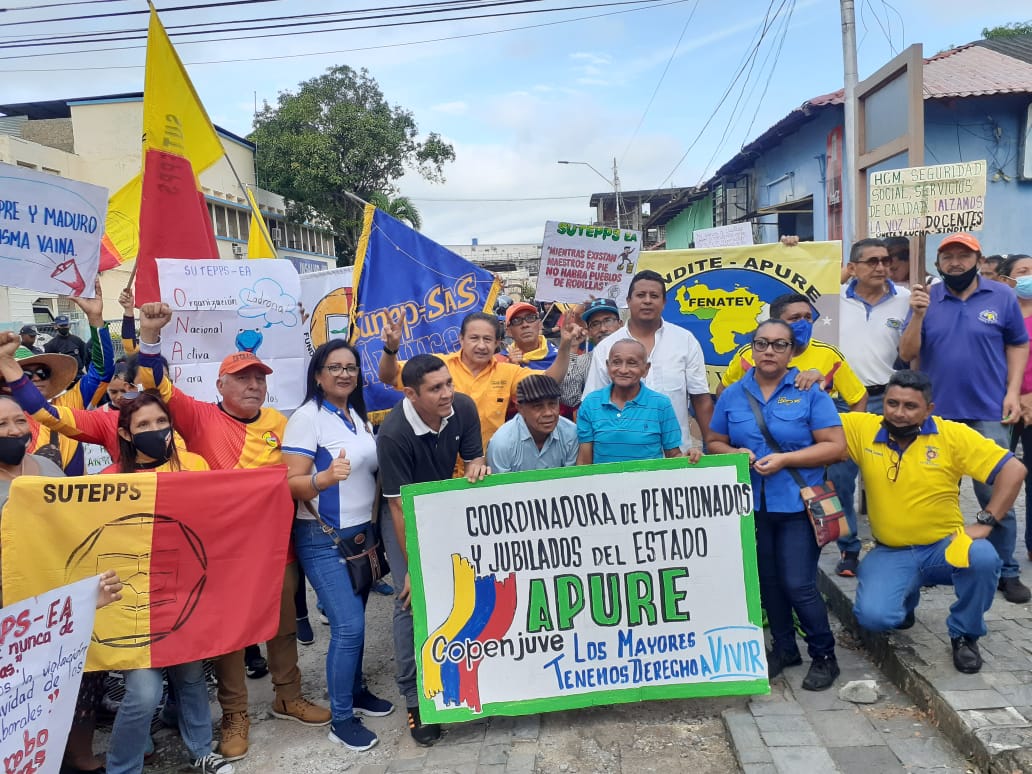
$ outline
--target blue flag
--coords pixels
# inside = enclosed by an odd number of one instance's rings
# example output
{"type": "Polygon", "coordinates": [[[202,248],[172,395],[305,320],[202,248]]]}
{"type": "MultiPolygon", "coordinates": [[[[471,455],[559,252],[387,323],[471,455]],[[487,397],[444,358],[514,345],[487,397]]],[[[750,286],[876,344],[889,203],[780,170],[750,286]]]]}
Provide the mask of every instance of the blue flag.
{"type": "Polygon", "coordinates": [[[447,354],[460,349],[460,326],[463,318],[470,313],[491,310],[498,292],[494,276],[371,205],[366,205],[363,228],[357,250],[354,274],[355,295],[351,340],[360,354],[363,373],[365,402],[372,421],[377,422],[403,397],[401,392],[378,381],[378,371],[382,350],[381,332],[385,321],[396,318],[403,328],[398,360],[406,360],[418,354],[447,354]]]}

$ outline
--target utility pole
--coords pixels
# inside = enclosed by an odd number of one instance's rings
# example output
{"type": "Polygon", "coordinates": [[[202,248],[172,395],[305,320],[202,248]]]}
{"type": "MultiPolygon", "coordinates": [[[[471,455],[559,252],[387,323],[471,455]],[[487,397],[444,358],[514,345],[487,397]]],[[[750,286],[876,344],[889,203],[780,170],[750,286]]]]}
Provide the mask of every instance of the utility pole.
{"type": "Polygon", "coordinates": [[[858,175],[856,110],[856,93],[858,81],[858,73],[854,0],[840,0],[841,11],[842,41],[844,69],[844,137],[842,227],[842,240],[844,253],[860,235],[854,233],[856,223],[855,218],[856,208],[866,203],[857,203],[858,175]]]}
{"type": "Polygon", "coordinates": [[[615,196],[616,212],[616,226],[619,231],[621,228],[621,206],[620,183],[617,168],[617,160],[614,156],[613,163],[613,183],[615,196]]]}

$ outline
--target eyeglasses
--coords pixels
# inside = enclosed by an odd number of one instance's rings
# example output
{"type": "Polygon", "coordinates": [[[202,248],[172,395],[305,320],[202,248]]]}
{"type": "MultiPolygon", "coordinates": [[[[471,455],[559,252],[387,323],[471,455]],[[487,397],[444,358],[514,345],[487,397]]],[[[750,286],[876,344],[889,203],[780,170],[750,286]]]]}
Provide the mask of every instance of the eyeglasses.
{"type": "Polygon", "coordinates": [[[887,477],[890,482],[894,483],[898,480],[902,458],[900,452],[890,448],[890,467],[886,470],[887,477]],[[892,455],[895,455],[895,460],[892,459],[892,455]]]}
{"type": "Polygon", "coordinates": [[[770,348],[777,353],[783,353],[789,350],[792,345],[790,341],[782,339],[770,340],[759,338],[752,342],[753,349],[758,352],[762,352],[770,348]]]}
{"type": "Polygon", "coordinates": [[[359,371],[358,366],[354,365],[331,364],[322,367],[322,370],[326,371],[332,375],[337,376],[343,373],[350,375],[356,375],[359,371]]]}
{"type": "Polygon", "coordinates": [[[888,267],[892,265],[893,259],[888,256],[879,258],[877,257],[873,257],[866,260],[860,260],[853,262],[857,264],[861,264],[873,269],[879,265],[888,267]]]}
{"type": "Polygon", "coordinates": [[[528,315],[526,316],[513,318],[508,324],[512,326],[516,326],[531,325],[539,321],[539,316],[535,315],[528,315]]]}
{"type": "Polygon", "coordinates": [[[611,326],[619,323],[619,318],[615,317],[608,317],[604,318],[596,318],[592,319],[586,324],[589,331],[597,330],[603,327],[611,326]]]}
{"type": "Polygon", "coordinates": [[[43,381],[51,378],[51,371],[47,366],[39,365],[23,369],[24,373],[31,379],[43,381]]]}

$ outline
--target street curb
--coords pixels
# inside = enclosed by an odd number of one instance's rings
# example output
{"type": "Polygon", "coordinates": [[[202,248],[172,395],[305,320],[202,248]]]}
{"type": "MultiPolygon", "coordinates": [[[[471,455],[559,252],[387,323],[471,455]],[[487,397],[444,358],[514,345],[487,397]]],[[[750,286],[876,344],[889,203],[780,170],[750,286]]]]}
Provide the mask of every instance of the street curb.
{"type": "Polygon", "coordinates": [[[972,758],[981,769],[992,774],[1010,774],[1032,770],[1032,725],[1003,727],[990,725],[975,729],[966,722],[959,710],[953,707],[923,673],[928,666],[911,647],[897,640],[892,633],[871,632],[860,627],[853,613],[853,599],[842,587],[838,578],[819,566],[818,571],[818,588],[825,597],[829,608],[849,631],[861,641],[871,658],[894,684],[911,698],[917,706],[929,713],[946,738],[963,754],[972,758]]]}

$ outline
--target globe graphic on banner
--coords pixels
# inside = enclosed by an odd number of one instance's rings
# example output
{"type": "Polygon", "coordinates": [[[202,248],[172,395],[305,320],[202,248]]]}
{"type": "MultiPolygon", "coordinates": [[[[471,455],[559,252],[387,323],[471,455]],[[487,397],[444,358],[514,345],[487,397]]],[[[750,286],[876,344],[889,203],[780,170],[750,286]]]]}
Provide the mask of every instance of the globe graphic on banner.
{"type": "Polygon", "coordinates": [[[695,336],[702,348],[707,365],[723,369],[728,365],[732,356],[737,349],[751,340],[751,335],[760,321],[769,318],[769,303],[782,294],[800,292],[776,278],[760,272],[740,269],[724,268],[693,275],[669,288],[663,315],[664,319],[687,329],[695,336]]]}

